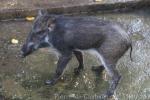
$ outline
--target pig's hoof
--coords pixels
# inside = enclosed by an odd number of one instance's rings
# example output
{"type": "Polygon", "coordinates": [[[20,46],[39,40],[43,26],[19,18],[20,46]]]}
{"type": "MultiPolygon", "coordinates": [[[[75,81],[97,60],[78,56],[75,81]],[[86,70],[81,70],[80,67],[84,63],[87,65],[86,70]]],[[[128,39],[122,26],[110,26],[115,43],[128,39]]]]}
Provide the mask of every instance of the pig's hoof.
{"type": "Polygon", "coordinates": [[[82,70],[83,69],[77,68],[75,68],[74,71],[75,75],[79,75],[82,70]]]}
{"type": "Polygon", "coordinates": [[[52,80],[46,80],[45,82],[45,86],[46,85],[52,86],[56,83],[52,80]]]}
{"type": "Polygon", "coordinates": [[[91,70],[97,73],[101,74],[105,68],[104,67],[103,65],[99,66],[92,66],[91,70]]]}
{"type": "Polygon", "coordinates": [[[106,95],[107,98],[112,98],[114,93],[110,91],[107,91],[105,95],[106,95]]]}

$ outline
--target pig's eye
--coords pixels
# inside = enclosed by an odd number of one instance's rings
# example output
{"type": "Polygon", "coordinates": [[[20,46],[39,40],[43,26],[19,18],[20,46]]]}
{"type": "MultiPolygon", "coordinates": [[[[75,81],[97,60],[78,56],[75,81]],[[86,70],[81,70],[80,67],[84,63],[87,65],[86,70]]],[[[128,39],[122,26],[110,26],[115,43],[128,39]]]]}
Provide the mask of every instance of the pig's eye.
{"type": "Polygon", "coordinates": [[[39,31],[35,34],[38,34],[39,35],[44,33],[45,31],[46,30],[43,30],[39,31]]]}

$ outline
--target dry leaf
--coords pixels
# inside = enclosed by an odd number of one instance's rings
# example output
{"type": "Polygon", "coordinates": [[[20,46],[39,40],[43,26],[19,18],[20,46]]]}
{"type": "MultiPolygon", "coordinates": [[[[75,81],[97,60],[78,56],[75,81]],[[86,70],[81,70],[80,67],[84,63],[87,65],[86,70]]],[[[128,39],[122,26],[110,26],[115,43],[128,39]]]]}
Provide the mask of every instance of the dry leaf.
{"type": "Polygon", "coordinates": [[[101,2],[103,0],[95,0],[95,2],[101,2]]]}
{"type": "Polygon", "coordinates": [[[36,18],[34,17],[26,17],[26,20],[31,21],[32,21],[36,18]]]}
{"type": "Polygon", "coordinates": [[[19,42],[17,39],[13,39],[12,38],[11,43],[16,44],[20,43],[19,42]]]}

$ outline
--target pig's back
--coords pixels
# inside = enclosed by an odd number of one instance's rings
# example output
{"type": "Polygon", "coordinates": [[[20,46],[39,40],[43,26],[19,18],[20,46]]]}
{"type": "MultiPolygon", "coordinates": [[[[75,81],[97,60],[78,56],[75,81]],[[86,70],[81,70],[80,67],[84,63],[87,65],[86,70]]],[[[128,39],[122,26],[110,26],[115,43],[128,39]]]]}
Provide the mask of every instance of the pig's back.
{"type": "Polygon", "coordinates": [[[107,37],[111,35],[112,38],[116,36],[121,35],[117,33],[115,29],[113,29],[113,23],[108,21],[103,20],[93,17],[61,17],[56,20],[56,24],[57,30],[58,30],[61,32],[57,34],[61,34],[62,38],[64,38],[64,42],[70,46],[72,46],[74,48],[83,49],[87,49],[93,47],[97,48],[98,47],[100,46],[107,37]]]}

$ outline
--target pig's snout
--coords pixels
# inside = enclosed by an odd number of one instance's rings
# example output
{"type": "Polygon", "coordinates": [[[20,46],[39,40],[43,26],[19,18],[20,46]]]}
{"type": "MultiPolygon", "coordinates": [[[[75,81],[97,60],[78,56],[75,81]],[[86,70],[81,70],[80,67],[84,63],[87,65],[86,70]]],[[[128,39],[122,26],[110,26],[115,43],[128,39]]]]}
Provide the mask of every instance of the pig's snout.
{"type": "Polygon", "coordinates": [[[24,52],[21,50],[19,56],[21,58],[25,58],[24,52]]]}
{"type": "Polygon", "coordinates": [[[24,44],[21,49],[20,56],[22,58],[26,57],[29,51],[27,48],[26,44],[24,44]]]}
{"type": "Polygon", "coordinates": [[[32,45],[29,46],[25,44],[22,46],[21,53],[20,57],[23,58],[27,56],[33,52],[34,50],[34,46],[32,45]]]}

